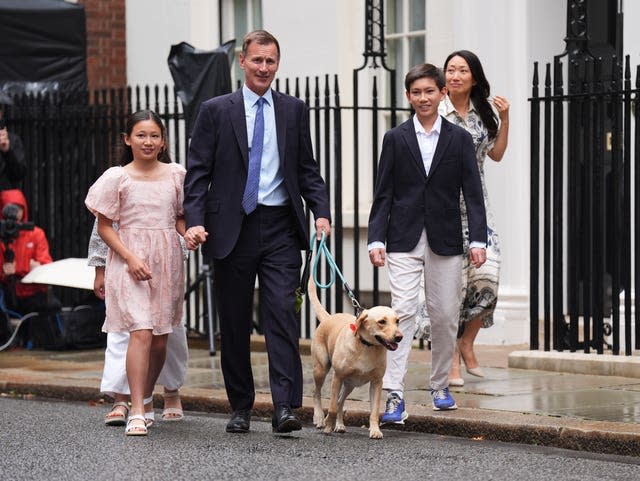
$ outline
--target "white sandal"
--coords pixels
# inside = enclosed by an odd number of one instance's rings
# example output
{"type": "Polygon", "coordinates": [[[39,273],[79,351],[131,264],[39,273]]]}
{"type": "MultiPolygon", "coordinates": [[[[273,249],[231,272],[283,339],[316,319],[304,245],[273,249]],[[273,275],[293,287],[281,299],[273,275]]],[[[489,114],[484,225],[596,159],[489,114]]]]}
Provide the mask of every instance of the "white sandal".
{"type": "Polygon", "coordinates": [[[148,397],[150,398],[145,398],[143,401],[145,406],[145,410],[148,404],[151,404],[152,411],[145,411],[144,415],[145,421],[147,428],[151,427],[154,423],[155,419],[155,413],[153,409],[153,396],[148,397]]]}
{"type": "MultiPolygon", "coordinates": [[[[164,408],[162,414],[162,421],[181,421],[184,417],[184,413],[182,408],[168,407],[170,408],[164,408]]],[[[171,398],[180,398],[179,390],[174,391],[166,391],[162,394],[164,399],[171,398]]]]}
{"type": "Polygon", "coordinates": [[[124,401],[114,402],[109,412],[106,414],[104,419],[105,425],[112,426],[124,426],[126,423],[127,417],[129,410],[129,406],[127,402],[124,401]],[[120,408],[124,408],[124,414],[120,408]]]}
{"type": "Polygon", "coordinates": [[[144,417],[147,428],[151,427],[154,424],[155,420],[155,414],[152,410],[151,412],[145,412],[144,417]]]}
{"type": "Polygon", "coordinates": [[[142,415],[132,415],[128,417],[126,428],[125,431],[125,435],[130,436],[147,436],[147,427],[145,417],[142,415]]]}

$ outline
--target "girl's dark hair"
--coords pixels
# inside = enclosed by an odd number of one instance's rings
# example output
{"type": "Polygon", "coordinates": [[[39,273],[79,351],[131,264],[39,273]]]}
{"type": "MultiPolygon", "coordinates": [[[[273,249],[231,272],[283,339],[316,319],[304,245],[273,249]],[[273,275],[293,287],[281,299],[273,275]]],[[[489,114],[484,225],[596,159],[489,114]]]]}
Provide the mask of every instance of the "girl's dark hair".
{"type": "Polygon", "coordinates": [[[147,120],[151,120],[160,128],[162,139],[165,143],[165,147],[158,153],[158,161],[165,163],[171,163],[172,161],[166,147],[168,143],[166,129],[161,119],[158,114],[151,110],[141,110],[129,115],[126,121],[125,127],[125,131],[122,137],[122,146],[119,166],[124,166],[133,161],[133,153],[131,147],[124,142],[124,135],[131,136],[134,126],[139,122],[147,120]]]}
{"type": "Polygon", "coordinates": [[[445,73],[449,62],[453,57],[458,56],[462,57],[467,63],[470,69],[475,85],[472,86],[471,95],[471,99],[480,116],[483,123],[487,129],[490,140],[497,136],[498,124],[497,117],[488,100],[490,93],[490,86],[488,81],[485,76],[480,60],[473,52],[466,50],[459,50],[451,53],[446,59],[444,66],[445,73]]]}

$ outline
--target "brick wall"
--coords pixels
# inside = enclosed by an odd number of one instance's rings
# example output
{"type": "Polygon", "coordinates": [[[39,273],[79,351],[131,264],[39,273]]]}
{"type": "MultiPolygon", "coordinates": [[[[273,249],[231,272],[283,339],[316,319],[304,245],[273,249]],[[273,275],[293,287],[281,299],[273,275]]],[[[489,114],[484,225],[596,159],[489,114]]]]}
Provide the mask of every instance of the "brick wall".
{"type": "Polygon", "coordinates": [[[87,37],[87,73],[89,90],[108,88],[126,87],[127,83],[126,70],[126,33],[125,0],[80,0],[77,2],[85,6],[87,37]]]}

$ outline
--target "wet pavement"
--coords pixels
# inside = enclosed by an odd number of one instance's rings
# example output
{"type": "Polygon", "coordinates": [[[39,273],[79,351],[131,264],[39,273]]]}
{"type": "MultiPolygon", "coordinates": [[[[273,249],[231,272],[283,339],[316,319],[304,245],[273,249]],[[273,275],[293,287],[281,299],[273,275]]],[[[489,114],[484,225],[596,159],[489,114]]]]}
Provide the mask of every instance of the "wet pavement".
{"type": "MultiPolygon", "coordinates": [[[[608,453],[640,456],[640,356],[582,355],[574,353],[542,353],[528,350],[526,345],[504,346],[477,345],[476,353],[485,373],[483,378],[471,376],[463,370],[464,387],[450,389],[459,407],[457,411],[437,412],[432,411],[428,388],[430,353],[427,349],[414,348],[411,354],[405,396],[409,418],[399,429],[523,443],[539,444],[608,453]],[[585,363],[591,363],[588,372],[598,374],[583,374],[585,363]],[[623,372],[625,376],[601,374],[623,372]]],[[[103,350],[55,351],[13,349],[0,353],[0,391],[5,395],[31,395],[101,403],[102,398],[98,392],[103,362],[103,350]]],[[[228,413],[219,355],[211,356],[203,342],[192,340],[188,373],[181,391],[185,410],[228,413]]],[[[269,393],[267,359],[261,337],[254,336],[252,360],[257,394],[253,416],[270,416],[272,408],[269,393]]],[[[352,393],[346,405],[348,425],[366,425],[368,414],[368,386],[361,386],[352,393]]],[[[313,386],[308,341],[302,341],[305,386],[303,407],[297,413],[311,427],[313,386]]],[[[329,385],[328,381],[322,394],[328,405],[329,385]]],[[[156,395],[156,407],[161,407],[161,397],[156,395]]]]}

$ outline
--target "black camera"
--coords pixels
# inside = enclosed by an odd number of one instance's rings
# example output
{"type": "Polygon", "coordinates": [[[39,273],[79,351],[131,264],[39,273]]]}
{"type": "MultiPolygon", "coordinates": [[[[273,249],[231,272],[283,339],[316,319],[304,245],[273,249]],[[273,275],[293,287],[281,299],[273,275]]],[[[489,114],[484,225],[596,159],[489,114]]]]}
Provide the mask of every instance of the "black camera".
{"type": "MultiPolygon", "coordinates": [[[[17,219],[19,211],[22,208],[16,204],[7,204],[2,210],[2,214],[3,218],[0,222],[0,240],[6,244],[10,243],[17,238],[21,230],[33,230],[35,225],[33,222],[21,222],[17,219]]],[[[4,259],[10,262],[13,260],[8,259],[4,259]]]]}

